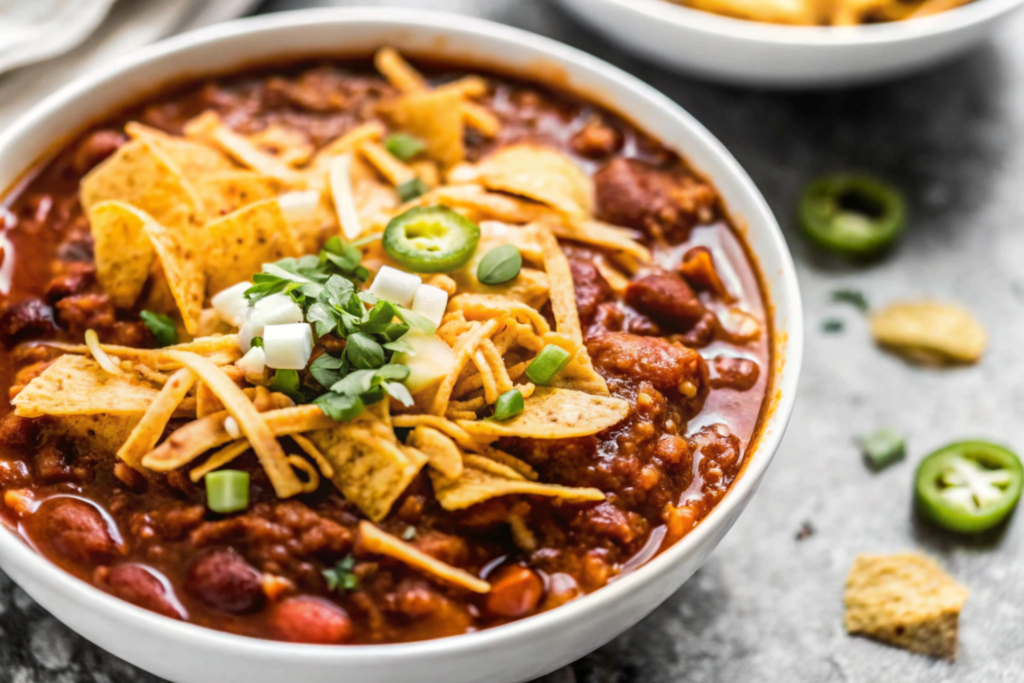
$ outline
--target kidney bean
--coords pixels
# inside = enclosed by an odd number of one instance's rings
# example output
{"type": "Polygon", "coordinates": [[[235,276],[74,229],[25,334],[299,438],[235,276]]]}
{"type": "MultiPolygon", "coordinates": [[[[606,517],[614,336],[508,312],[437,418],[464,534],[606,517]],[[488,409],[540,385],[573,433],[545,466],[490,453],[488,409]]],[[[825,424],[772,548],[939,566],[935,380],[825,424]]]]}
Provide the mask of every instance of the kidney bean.
{"type": "Polygon", "coordinates": [[[242,558],[232,551],[225,549],[215,549],[201,555],[194,560],[188,570],[184,587],[188,593],[212,608],[231,613],[245,613],[257,610],[263,605],[264,599],[259,573],[242,558]]]}
{"type": "Polygon", "coordinates": [[[354,633],[351,619],[345,610],[339,606],[326,600],[311,596],[298,596],[287,599],[276,605],[271,614],[270,620],[274,633],[279,639],[290,642],[316,644],[340,644],[348,642],[354,633]]]}
{"type": "Polygon", "coordinates": [[[524,616],[534,611],[543,596],[544,590],[543,582],[535,572],[523,566],[513,565],[500,570],[496,579],[491,582],[491,589],[486,598],[486,611],[495,617],[516,618],[524,616]]]}

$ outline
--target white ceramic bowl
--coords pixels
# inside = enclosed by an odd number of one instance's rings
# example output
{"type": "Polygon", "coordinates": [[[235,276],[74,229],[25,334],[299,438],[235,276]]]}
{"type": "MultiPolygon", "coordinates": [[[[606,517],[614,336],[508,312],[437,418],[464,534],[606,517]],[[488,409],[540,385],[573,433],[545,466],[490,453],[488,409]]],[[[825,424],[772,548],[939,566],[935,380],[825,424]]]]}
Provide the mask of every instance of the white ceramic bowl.
{"type": "Polygon", "coordinates": [[[11,532],[0,527],[0,567],[47,610],[91,641],[140,667],[179,683],[302,683],[442,681],[446,683],[510,683],[542,675],[597,648],[640,620],[673,592],[700,566],[746,506],[778,447],[795,398],[802,351],[802,323],[799,293],[792,262],[780,231],[765,201],[732,156],[695,120],[662,95],[624,73],[579,51],[525,32],[465,17],[405,10],[336,9],[272,15],[206,28],[153,46],[69,86],[38,105],[0,137],[0,188],[11,187],[35,162],[89,123],[168,81],[231,70],[249,64],[305,55],[349,53],[369,54],[377,47],[390,44],[406,52],[449,57],[548,81],[604,103],[685,156],[715,184],[760,261],[771,294],[778,347],[771,409],[756,449],[748,455],[746,470],[711,514],[689,535],[639,570],[586,597],[540,615],[482,632],[411,644],[333,647],[289,644],[240,637],[170,620],[112,597],[68,575],[31,550],[11,532]]]}
{"type": "Polygon", "coordinates": [[[743,85],[794,88],[847,86],[887,80],[931,66],[962,53],[987,37],[1011,13],[1024,4],[1024,0],[976,0],[953,10],[914,20],[853,27],[824,27],[788,26],[742,20],[684,7],[662,0],[556,0],[574,15],[625,49],[664,66],[714,80],[743,85]]]}

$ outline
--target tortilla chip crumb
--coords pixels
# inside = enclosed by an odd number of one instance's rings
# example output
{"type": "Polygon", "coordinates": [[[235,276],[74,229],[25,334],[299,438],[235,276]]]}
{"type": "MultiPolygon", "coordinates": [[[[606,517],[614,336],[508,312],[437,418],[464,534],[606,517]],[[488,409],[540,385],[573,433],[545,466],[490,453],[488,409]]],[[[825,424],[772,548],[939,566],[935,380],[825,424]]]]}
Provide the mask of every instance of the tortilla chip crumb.
{"type": "Polygon", "coordinates": [[[921,654],[952,660],[956,657],[959,614],[968,596],[967,589],[958,584],[931,559],[918,553],[903,553],[894,555],[859,555],[848,575],[844,598],[846,610],[844,621],[848,633],[862,635],[921,654]]]}

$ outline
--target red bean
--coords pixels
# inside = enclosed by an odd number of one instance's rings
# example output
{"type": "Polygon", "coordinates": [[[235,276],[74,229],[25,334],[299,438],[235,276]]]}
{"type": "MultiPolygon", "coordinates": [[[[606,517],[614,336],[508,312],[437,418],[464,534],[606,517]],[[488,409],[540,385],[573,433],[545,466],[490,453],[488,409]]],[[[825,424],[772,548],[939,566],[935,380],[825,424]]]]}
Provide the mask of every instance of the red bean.
{"type": "Polygon", "coordinates": [[[354,633],[351,619],[345,610],[339,606],[326,600],[311,596],[298,596],[284,600],[274,608],[270,620],[274,633],[279,639],[290,642],[314,644],[340,644],[348,642],[354,633]]]}
{"type": "Polygon", "coordinates": [[[212,608],[231,613],[243,613],[255,611],[263,606],[264,598],[259,573],[236,553],[225,549],[216,549],[203,554],[194,560],[188,569],[185,586],[188,593],[212,608]]]}
{"type": "Polygon", "coordinates": [[[165,584],[150,571],[142,566],[129,564],[116,566],[110,569],[100,582],[110,593],[123,600],[165,616],[176,619],[183,619],[181,611],[168,596],[165,584]]]}
{"type": "Polygon", "coordinates": [[[707,310],[683,278],[674,273],[664,272],[650,274],[630,283],[626,291],[626,300],[632,307],[656,320],[669,330],[685,331],[702,319],[707,310]]]}
{"type": "Polygon", "coordinates": [[[81,500],[68,497],[55,497],[43,502],[30,520],[33,540],[42,547],[52,550],[58,557],[82,566],[94,566],[110,562],[118,553],[118,548],[105,519],[96,507],[81,500]]]}
{"type": "Polygon", "coordinates": [[[516,618],[524,616],[534,611],[543,596],[544,590],[543,582],[535,572],[525,567],[514,565],[500,570],[496,579],[491,582],[492,587],[486,598],[486,609],[493,617],[516,618]]]}

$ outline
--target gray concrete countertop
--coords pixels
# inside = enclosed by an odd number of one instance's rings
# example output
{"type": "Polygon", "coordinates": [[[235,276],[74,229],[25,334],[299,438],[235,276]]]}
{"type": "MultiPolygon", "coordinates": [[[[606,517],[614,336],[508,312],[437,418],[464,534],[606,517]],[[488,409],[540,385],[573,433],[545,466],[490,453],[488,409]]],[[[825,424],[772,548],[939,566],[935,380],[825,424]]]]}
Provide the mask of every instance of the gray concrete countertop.
{"type": "MultiPolygon", "coordinates": [[[[784,443],[755,500],[705,566],[654,614],[608,645],[548,678],[548,683],[616,683],[824,681],[957,681],[980,683],[1021,680],[1024,659],[1024,520],[1015,519],[1004,529],[977,540],[963,540],[931,529],[912,514],[911,486],[915,464],[930,450],[956,438],[985,437],[1024,450],[1024,356],[1016,346],[1024,337],[1024,19],[1007,22],[993,43],[930,73],[883,86],[831,93],[787,94],[748,91],[705,84],[646,65],[615,50],[542,0],[407,0],[398,4],[472,13],[560,39],[610,61],[667,93],[719,137],[754,178],[782,224],[797,263],[805,300],[807,351],[798,405],[784,443]],[[961,620],[961,658],[952,665],[846,636],[841,624],[841,592],[846,573],[857,552],[919,549],[934,556],[972,592],[961,620]],[[896,251],[880,263],[860,268],[824,260],[809,249],[794,226],[794,202],[802,185],[819,173],[857,168],[887,177],[907,193],[911,210],[910,228],[896,251]],[[991,333],[990,351],[977,367],[943,370],[914,368],[872,346],[863,317],[853,307],[830,303],[830,292],[843,286],[862,290],[874,305],[898,298],[927,296],[960,301],[976,313],[991,333]],[[898,427],[908,438],[908,459],[878,474],[865,468],[851,439],[884,423],[898,427]],[[823,333],[822,320],[835,317],[845,321],[843,333],[823,333]],[[795,535],[806,521],[815,532],[801,541],[795,535]]],[[[0,573],[0,681],[15,683],[146,683],[156,680],[90,645],[58,623],[0,573]]],[[[262,10],[277,11],[319,4],[314,0],[270,0],[262,10]]]]}

